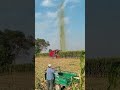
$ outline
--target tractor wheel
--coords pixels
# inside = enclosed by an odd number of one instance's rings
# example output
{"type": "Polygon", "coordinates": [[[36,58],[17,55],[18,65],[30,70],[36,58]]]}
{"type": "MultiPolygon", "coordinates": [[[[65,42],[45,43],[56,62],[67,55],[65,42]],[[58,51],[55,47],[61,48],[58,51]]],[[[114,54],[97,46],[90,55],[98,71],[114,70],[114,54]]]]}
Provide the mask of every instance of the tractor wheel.
{"type": "Polygon", "coordinates": [[[55,85],[55,90],[61,90],[61,86],[59,85],[55,85]]]}

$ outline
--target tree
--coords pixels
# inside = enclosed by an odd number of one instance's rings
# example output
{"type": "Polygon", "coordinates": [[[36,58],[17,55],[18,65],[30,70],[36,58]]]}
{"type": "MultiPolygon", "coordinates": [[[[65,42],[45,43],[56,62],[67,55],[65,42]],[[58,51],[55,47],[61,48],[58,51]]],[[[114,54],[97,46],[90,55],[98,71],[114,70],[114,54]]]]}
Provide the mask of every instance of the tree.
{"type": "Polygon", "coordinates": [[[15,31],[7,29],[3,30],[5,31],[0,31],[0,64],[1,68],[3,65],[3,67],[7,65],[13,64],[14,63],[15,65],[15,60],[16,58],[20,53],[27,52],[27,50],[29,50],[33,45],[34,47],[33,41],[28,37],[26,37],[24,33],[19,31],[15,31]]]}
{"type": "Polygon", "coordinates": [[[48,46],[50,46],[49,42],[44,40],[45,39],[41,39],[37,38],[35,41],[35,54],[36,54],[40,53],[44,48],[46,50],[48,46]]]}

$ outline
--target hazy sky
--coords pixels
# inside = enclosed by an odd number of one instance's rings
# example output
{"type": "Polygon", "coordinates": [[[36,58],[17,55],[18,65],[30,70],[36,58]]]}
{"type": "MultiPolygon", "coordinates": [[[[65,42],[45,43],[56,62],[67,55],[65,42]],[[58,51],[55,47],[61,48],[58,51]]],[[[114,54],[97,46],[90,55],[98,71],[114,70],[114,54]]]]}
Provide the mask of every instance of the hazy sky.
{"type": "MultiPolygon", "coordinates": [[[[35,0],[35,38],[42,38],[50,42],[50,47],[48,48],[55,49],[59,49],[59,31],[57,13],[59,8],[58,8],[61,3],[62,0],[35,0]]],[[[66,35],[67,49],[70,50],[78,50],[85,49],[85,0],[65,0],[64,4],[65,10],[65,29],[66,35]]]]}

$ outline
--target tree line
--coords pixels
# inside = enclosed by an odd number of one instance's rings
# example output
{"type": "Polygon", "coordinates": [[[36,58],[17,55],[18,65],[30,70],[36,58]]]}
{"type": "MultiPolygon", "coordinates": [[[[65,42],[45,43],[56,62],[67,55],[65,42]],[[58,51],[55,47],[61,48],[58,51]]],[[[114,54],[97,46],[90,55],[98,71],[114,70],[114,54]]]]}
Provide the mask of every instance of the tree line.
{"type": "Polygon", "coordinates": [[[8,65],[15,64],[15,60],[17,56],[21,53],[25,53],[25,54],[29,53],[28,50],[32,47],[34,46],[34,37],[32,36],[25,36],[25,34],[23,32],[16,30],[5,29],[5,30],[0,31],[0,67],[4,67],[8,65]]]}

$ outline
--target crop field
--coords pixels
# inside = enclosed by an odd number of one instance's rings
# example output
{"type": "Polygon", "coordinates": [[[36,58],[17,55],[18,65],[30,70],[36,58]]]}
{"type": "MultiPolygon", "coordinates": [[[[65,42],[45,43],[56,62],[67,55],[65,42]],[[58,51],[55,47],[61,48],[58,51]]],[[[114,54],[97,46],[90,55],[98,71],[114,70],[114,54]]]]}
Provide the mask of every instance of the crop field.
{"type": "Polygon", "coordinates": [[[35,70],[36,84],[36,88],[38,84],[38,83],[43,82],[44,82],[44,73],[47,67],[47,66],[49,63],[52,64],[52,67],[56,67],[60,66],[60,69],[63,71],[68,71],[72,72],[79,73],[80,66],[79,68],[80,63],[80,59],[69,58],[67,59],[64,58],[54,59],[47,57],[36,57],[35,62],[35,70]]]}
{"type": "Polygon", "coordinates": [[[112,89],[108,89],[109,84],[108,79],[107,77],[87,77],[85,78],[86,80],[86,85],[85,83],[86,87],[85,85],[86,89],[84,90],[120,90],[120,84],[119,86],[120,81],[120,79],[117,86],[116,87],[116,88],[113,87],[112,89]]]}
{"type": "Polygon", "coordinates": [[[119,58],[115,57],[111,57],[113,58],[98,58],[90,59],[86,59],[86,84],[87,85],[86,88],[87,86],[86,90],[120,90],[120,84],[119,86],[120,80],[120,58],[118,57],[119,58]]]}
{"type": "MultiPolygon", "coordinates": [[[[86,72],[86,79],[85,77],[86,81],[86,90],[108,90],[108,86],[109,86],[111,82],[111,87],[112,89],[110,90],[116,89],[114,90],[119,90],[120,86],[119,85],[120,82],[119,77],[120,73],[118,72],[120,71],[119,66],[119,58],[114,58],[112,59],[103,58],[101,59],[97,59],[87,60],[86,67],[87,65],[86,72]],[[113,86],[116,81],[116,88],[114,87],[113,86]],[[115,81],[112,80],[117,80],[115,81]],[[94,62],[95,61],[97,62],[94,62]]],[[[53,67],[57,67],[60,66],[62,71],[68,71],[72,72],[79,73],[80,67],[80,59],[76,58],[66,58],[54,59],[47,57],[36,57],[35,62],[35,69],[36,85],[37,87],[38,83],[43,84],[44,82],[44,72],[47,67],[48,64],[51,63],[53,67]]],[[[45,89],[40,89],[43,90],[45,89]]]]}

